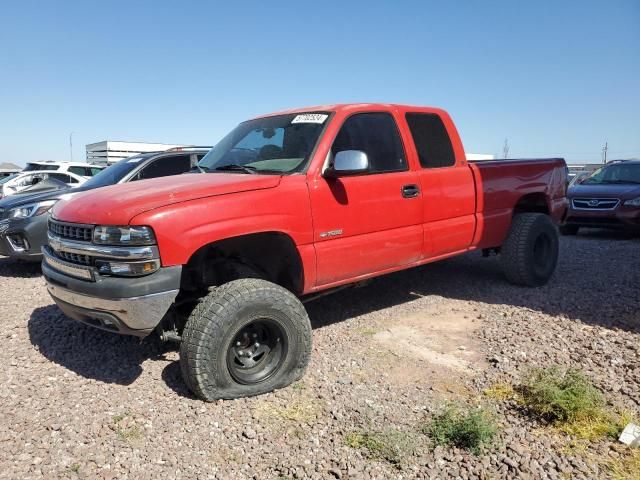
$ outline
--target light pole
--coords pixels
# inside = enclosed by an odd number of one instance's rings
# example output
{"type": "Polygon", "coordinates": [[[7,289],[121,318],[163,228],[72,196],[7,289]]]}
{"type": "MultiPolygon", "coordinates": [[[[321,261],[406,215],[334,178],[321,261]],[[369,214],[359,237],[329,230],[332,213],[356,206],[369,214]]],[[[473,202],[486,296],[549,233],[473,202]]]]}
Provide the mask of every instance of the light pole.
{"type": "Polygon", "coordinates": [[[73,135],[74,132],[72,131],[69,135],[70,156],[70,161],[73,162],[73,143],[72,139],[73,135]]]}

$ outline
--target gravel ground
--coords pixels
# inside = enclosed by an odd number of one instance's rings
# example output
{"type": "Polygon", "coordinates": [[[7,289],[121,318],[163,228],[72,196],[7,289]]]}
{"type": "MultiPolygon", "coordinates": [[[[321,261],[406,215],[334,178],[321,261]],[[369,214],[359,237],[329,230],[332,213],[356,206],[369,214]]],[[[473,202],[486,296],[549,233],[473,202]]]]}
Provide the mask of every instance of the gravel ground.
{"type": "Polygon", "coordinates": [[[314,350],[306,378],[289,388],[256,398],[207,404],[194,399],[181,381],[176,350],[153,339],[142,341],[98,331],[64,318],[48,297],[38,267],[0,258],[0,299],[5,341],[0,357],[3,368],[0,372],[0,478],[344,478],[608,478],[607,463],[623,454],[613,441],[602,440],[577,448],[564,436],[524,415],[514,402],[486,399],[481,392],[497,382],[515,382],[526,366],[558,364],[583,368],[616,408],[640,412],[640,239],[591,231],[574,238],[562,237],[560,264],[551,284],[539,289],[516,288],[504,282],[496,259],[472,254],[382,278],[363,288],[344,291],[308,304],[314,329],[314,350]],[[487,403],[496,411],[502,429],[492,449],[478,455],[430,445],[419,426],[450,401],[487,403]],[[345,438],[354,431],[395,435],[403,440],[395,465],[386,460],[369,458],[367,452],[347,445],[345,438]]]}

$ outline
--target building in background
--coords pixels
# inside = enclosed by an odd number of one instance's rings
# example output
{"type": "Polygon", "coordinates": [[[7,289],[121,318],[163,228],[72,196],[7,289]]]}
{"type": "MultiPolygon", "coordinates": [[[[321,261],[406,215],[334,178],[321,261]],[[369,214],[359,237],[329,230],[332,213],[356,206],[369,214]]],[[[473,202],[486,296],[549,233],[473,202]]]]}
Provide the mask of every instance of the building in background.
{"type": "Polygon", "coordinates": [[[186,145],[157,143],[135,142],[109,141],[109,140],[86,145],[86,160],[90,163],[110,165],[120,160],[142,153],[158,151],[164,151],[172,148],[183,147],[186,145]]]}

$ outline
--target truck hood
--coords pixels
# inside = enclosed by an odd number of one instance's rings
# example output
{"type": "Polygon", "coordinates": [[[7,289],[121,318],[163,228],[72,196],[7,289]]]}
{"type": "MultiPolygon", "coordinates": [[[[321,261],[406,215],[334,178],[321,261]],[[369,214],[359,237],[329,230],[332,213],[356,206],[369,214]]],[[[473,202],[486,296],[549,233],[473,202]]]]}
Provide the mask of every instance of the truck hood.
{"type": "Polygon", "coordinates": [[[51,215],[60,220],[75,223],[117,225],[126,225],[136,216],[144,212],[177,203],[209,197],[262,189],[275,188],[280,182],[282,176],[274,175],[231,173],[208,173],[204,174],[185,174],[110,186],[74,195],[72,199],[63,199],[55,204],[51,215]]]}
{"type": "Polygon", "coordinates": [[[634,184],[579,184],[571,187],[568,192],[568,198],[609,198],[630,199],[640,197],[640,185],[634,184]]]}

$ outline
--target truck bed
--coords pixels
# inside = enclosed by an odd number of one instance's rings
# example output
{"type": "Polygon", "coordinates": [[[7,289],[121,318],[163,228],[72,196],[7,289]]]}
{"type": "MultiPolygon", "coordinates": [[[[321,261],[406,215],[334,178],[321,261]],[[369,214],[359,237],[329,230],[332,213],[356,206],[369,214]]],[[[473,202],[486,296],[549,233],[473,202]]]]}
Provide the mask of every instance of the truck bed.
{"type": "Polygon", "coordinates": [[[559,222],[566,213],[566,164],[563,158],[550,158],[546,159],[510,159],[487,161],[472,161],[468,162],[474,177],[477,194],[476,203],[477,226],[473,244],[478,248],[488,248],[500,246],[503,242],[510,225],[514,206],[516,211],[519,205],[535,206],[539,211],[549,213],[555,222],[559,222]]]}

